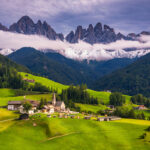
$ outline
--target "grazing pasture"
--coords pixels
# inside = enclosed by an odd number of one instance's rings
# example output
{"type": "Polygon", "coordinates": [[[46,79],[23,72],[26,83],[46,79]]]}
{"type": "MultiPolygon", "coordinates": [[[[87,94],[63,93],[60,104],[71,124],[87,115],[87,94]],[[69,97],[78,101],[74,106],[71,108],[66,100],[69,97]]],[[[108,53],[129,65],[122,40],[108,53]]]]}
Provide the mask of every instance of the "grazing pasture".
{"type": "Polygon", "coordinates": [[[84,104],[76,103],[75,105],[76,107],[80,107],[80,109],[81,111],[92,112],[96,113],[100,110],[105,110],[107,107],[104,105],[98,104],[100,105],[92,105],[84,104]]]}
{"type": "MultiPolygon", "coordinates": [[[[41,150],[45,149],[54,150],[77,150],[75,149],[82,150],[100,150],[98,149],[105,150],[149,150],[150,146],[150,143],[146,142],[139,137],[144,133],[146,128],[150,126],[150,122],[146,121],[126,119],[124,120],[105,122],[99,122],[91,120],[63,118],[59,119],[60,118],[47,118],[45,115],[40,118],[33,118],[29,120],[15,121],[10,122],[3,130],[0,130],[0,149],[5,150],[18,150],[22,149],[29,150],[27,149],[34,150],[41,150]]],[[[0,127],[4,126],[6,125],[0,122],[0,127]]]]}

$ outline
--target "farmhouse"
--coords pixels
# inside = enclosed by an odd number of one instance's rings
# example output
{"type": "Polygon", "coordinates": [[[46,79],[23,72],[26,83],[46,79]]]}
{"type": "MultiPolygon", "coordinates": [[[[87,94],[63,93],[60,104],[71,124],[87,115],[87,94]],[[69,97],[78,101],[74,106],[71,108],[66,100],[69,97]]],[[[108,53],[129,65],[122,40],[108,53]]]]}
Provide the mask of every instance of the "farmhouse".
{"type": "Polygon", "coordinates": [[[39,101],[28,100],[24,100],[23,102],[22,100],[22,104],[18,109],[20,113],[26,113],[25,109],[24,111],[23,103],[25,102],[29,102],[32,106],[32,108],[27,112],[30,114],[34,114],[34,113],[37,108],[39,104],[39,101]]]}
{"type": "Polygon", "coordinates": [[[7,106],[8,110],[14,110],[12,111],[16,110],[19,110],[19,108],[22,104],[22,102],[20,101],[9,101],[8,104],[8,108],[7,106]]]}
{"type": "Polygon", "coordinates": [[[12,111],[17,110],[18,110],[22,113],[24,113],[23,103],[27,101],[30,102],[31,106],[32,104],[32,109],[30,110],[36,110],[39,104],[39,102],[38,101],[28,100],[25,100],[21,101],[9,101],[8,103],[8,107],[7,105],[8,110],[14,110],[12,111]]]}
{"type": "Polygon", "coordinates": [[[97,118],[97,121],[104,121],[104,118],[106,117],[101,117],[97,118]]]}
{"type": "Polygon", "coordinates": [[[23,80],[28,82],[32,83],[36,82],[33,80],[29,80],[31,79],[24,78],[23,80]]]}
{"type": "Polygon", "coordinates": [[[139,110],[143,110],[148,109],[143,105],[139,105],[138,107],[134,107],[134,109],[139,110]]]}
{"type": "Polygon", "coordinates": [[[91,119],[91,116],[85,116],[84,119],[89,120],[91,119]]]}
{"type": "Polygon", "coordinates": [[[115,109],[114,105],[108,105],[107,107],[113,110],[115,109]]]}
{"type": "Polygon", "coordinates": [[[97,118],[97,121],[109,121],[120,120],[122,118],[114,116],[109,116],[107,117],[101,117],[97,118]]]}

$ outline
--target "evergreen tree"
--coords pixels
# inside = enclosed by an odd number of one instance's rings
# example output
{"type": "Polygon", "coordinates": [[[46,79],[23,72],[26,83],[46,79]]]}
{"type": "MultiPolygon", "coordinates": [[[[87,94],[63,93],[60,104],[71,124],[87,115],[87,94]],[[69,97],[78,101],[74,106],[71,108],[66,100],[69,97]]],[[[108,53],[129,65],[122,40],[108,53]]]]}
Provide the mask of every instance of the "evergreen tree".
{"type": "Polygon", "coordinates": [[[115,92],[111,94],[109,100],[110,105],[118,106],[122,106],[125,102],[125,98],[122,94],[118,92],[115,92]]]}

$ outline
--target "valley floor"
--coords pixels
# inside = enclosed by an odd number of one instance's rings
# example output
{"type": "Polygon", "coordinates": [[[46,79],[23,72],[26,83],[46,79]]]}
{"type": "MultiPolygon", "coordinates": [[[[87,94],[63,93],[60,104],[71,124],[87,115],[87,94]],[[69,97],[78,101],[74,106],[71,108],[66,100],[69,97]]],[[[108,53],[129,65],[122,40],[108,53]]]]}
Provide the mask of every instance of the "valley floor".
{"type": "MultiPolygon", "coordinates": [[[[91,120],[64,118],[48,118],[44,115],[39,118],[37,117],[32,117],[28,120],[17,121],[8,120],[4,122],[0,122],[0,150],[21,150],[19,149],[27,150],[47,150],[45,149],[54,150],[97,150],[150,150],[150,134],[148,133],[145,139],[139,138],[146,132],[145,129],[150,125],[150,121],[139,120],[129,119],[124,119],[117,121],[103,122],[99,122],[91,120]]],[[[7,116],[5,111],[0,111],[3,115],[3,119],[0,115],[0,120],[17,117],[10,113],[7,116]]]]}

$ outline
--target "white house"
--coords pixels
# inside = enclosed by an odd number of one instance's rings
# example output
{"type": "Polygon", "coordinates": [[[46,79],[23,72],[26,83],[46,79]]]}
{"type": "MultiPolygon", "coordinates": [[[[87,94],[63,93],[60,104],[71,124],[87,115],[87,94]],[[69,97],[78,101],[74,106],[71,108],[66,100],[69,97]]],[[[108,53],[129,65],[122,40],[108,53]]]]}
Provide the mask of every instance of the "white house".
{"type": "Polygon", "coordinates": [[[7,108],[9,109],[7,110],[14,110],[12,111],[16,110],[19,110],[19,108],[22,104],[22,101],[9,101],[8,104],[7,108]]]}

